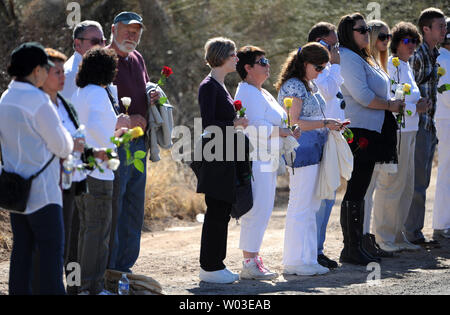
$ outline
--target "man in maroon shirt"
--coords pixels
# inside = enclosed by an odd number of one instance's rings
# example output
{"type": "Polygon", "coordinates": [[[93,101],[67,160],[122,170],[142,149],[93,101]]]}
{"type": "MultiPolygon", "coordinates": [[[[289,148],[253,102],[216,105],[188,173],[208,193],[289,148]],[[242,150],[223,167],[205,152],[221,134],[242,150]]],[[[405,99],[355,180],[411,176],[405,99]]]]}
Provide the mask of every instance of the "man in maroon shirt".
{"type": "MultiPolygon", "coordinates": [[[[145,196],[146,174],[146,166],[143,174],[132,165],[127,166],[126,159],[126,154],[122,147],[118,151],[121,163],[116,175],[114,190],[113,223],[110,245],[109,269],[125,272],[130,272],[139,255],[140,246],[141,230],[143,224],[145,196]]],[[[115,17],[111,30],[112,39],[109,47],[115,50],[119,58],[117,76],[113,84],[117,85],[120,109],[122,113],[130,114],[131,128],[139,126],[145,131],[147,126],[148,117],[148,102],[146,92],[146,83],[150,81],[142,54],[135,50],[140,41],[144,27],[141,16],[132,12],[122,12],[115,17]],[[120,100],[123,96],[131,98],[131,103],[127,111],[120,100]]],[[[146,151],[144,136],[132,141],[130,148],[131,154],[139,150],[146,151]]],[[[155,103],[159,98],[159,93],[152,93],[150,102],[155,103]]],[[[144,161],[148,160],[146,156],[144,161]]]]}

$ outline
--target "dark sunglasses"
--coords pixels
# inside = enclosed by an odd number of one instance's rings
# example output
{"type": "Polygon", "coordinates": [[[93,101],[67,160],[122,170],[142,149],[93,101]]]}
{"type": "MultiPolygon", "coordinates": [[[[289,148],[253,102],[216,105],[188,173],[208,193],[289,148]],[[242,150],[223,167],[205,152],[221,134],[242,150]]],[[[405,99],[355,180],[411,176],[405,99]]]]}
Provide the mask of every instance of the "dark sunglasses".
{"type": "Polygon", "coordinates": [[[95,45],[99,45],[104,44],[106,43],[106,39],[92,38],[80,38],[82,37],[78,38],[78,39],[83,40],[89,40],[91,44],[95,46],[95,45]]]}
{"type": "Polygon", "coordinates": [[[392,34],[389,34],[381,33],[378,35],[378,39],[381,41],[390,40],[392,39],[392,34]]]}
{"type": "Polygon", "coordinates": [[[270,65],[269,61],[268,59],[263,57],[264,58],[262,58],[254,63],[257,64],[258,64],[262,66],[263,67],[267,67],[265,66],[270,65]]]}
{"type": "Polygon", "coordinates": [[[313,66],[317,72],[320,72],[324,70],[325,68],[325,66],[317,65],[313,65],[313,66]]]}
{"type": "Polygon", "coordinates": [[[343,95],[341,92],[338,92],[336,96],[337,98],[341,100],[340,107],[343,111],[345,109],[346,105],[343,95]]]}
{"type": "Polygon", "coordinates": [[[405,38],[401,40],[405,45],[410,44],[408,43],[417,44],[419,42],[418,39],[415,39],[405,38]]]}
{"type": "Polygon", "coordinates": [[[353,28],[353,31],[356,31],[363,35],[363,34],[367,34],[366,33],[371,31],[372,30],[371,27],[368,26],[366,27],[353,28]]]}

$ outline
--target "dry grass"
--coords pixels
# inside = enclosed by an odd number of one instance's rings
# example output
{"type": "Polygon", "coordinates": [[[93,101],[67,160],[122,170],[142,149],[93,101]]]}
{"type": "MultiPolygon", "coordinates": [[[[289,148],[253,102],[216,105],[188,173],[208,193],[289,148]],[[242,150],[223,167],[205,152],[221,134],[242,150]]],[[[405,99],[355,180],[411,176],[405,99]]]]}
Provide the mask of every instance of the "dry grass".
{"type": "Polygon", "coordinates": [[[176,217],[180,219],[189,219],[193,220],[197,214],[206,211],[206,206],[204,200],[204,195],[195,193],[197,180],[191,169],[185,164],[174,161],[169,150],[163,150],[161,153],[161,160],[155,163],[149,162],[147,165],[147,180],[146,191],[145,214],[146,220],[160,219],[168,217],[176,217]]]}

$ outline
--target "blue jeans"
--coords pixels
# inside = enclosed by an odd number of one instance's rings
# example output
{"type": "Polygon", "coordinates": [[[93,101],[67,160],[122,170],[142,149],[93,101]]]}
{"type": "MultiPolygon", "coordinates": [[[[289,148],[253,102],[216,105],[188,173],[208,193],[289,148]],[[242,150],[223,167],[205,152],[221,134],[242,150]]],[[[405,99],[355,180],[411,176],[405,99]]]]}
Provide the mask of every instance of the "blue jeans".
{"type": "Polygon", "coordinates": [[[319,255],[323,254],[324,244],[326,237],[326,232],[327,226],[333,206],[335,202],[335,199],[331,200],[323,200],[321,201],[321,205],[317,213],[316,214],[317,234],[317,238],[318,242],[317,241],[318,249],[318,255],[319,255]]]}
{"type": "Polygon", "coordinates": [[[438,142],[436,134],[434,131],[425,130],[420,124],[416,137],[415,156],[415,162],[414,193],[408,216],[404,226],[405,237],[412,242],[424,238],[422,231],[424,225],[425,213],[426,191],[430,183],[433,159],[435,148],[438,142]]]}
{"type": "Polygon", "coordinates": [[[32,295],[32,279],[33,273],[32,254],[35,247],[39,252],[39,273],[40,283],[39,293],[46,295],[64,295],[65,291],[63,280],[64,229],[62,209],[60,205],[50,204],[29,215],[16,214],[12,213],[10,215],[13,238],[13,248],[10,261],[9,282],[9,295],[32,295]]]}
{"type": "MultiPolygon", "coordinates": [[[[118,152],[120,160],[120,166],[116,174],[118,174],[119,188],[114,193],[118,193],[117,200],[117,212],[116,217],[117,222],[113,223],[115,230],[113,234],[114,239],[110,253],[109,265],[109,269],[125,272],[131,272],[131,268],[135,263],[138,258],[140,249],[141,230],[143,225],[144,215],[145,192],[146,178],[146,167],[143,174],[135,168],[133,164],[129,166],[126,165],[126,153],[123,147],[119,147],[118,152]]],[[[130,143],[130,150],[132,155],[139,150],[146,152],[144,138],[142,137],[130,143]]],[[[143,160],[145,166],[146,164],[147,154],[143,160]]]]}

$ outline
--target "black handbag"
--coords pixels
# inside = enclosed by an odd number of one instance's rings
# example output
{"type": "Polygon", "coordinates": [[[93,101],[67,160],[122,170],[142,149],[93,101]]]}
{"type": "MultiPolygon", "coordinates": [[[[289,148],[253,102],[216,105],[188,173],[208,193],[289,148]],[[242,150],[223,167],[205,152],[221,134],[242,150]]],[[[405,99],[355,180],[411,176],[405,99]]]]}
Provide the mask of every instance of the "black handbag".
{"type": "Polygon", "coordinates": [[[41,170],[27,179],[25,179],[21,176],[15,173],[8,172],[3,169],[0,175],[0,208],[3,208],[5,210],[14,211],[22,213],[26,210],[26,208],[30,194],[31,186],[33,179],[40,175],[48,166],[52,162],[56,155],[53,155],[52,157],[41,170]]]}
{"type": "Polygon", "coordinates": [[[245,183],[237,186],[236,191],[236,201],[233,205],[232,203],[231,217],[238,220],[242,216],[248,212],[253,206],[253,198],[251,180],[247,180],[249,181],[245,183]]]}

